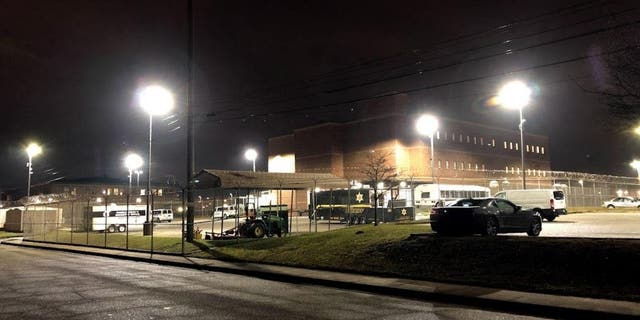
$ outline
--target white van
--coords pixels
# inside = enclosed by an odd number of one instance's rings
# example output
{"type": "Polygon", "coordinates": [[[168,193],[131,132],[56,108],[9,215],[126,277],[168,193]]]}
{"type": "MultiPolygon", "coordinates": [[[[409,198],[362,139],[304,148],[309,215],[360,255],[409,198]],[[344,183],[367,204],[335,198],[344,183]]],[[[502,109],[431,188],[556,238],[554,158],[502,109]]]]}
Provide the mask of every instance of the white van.
{"type": "Polygon", "coordinates": [[[235,207],[224,205],[226,206],[220,206],[216,207],[213,213],[213,217],[214,219],[218,219],[223,218],[221,219],[226,219],[230,217],[236,217],[237,213],[235,207]]]}
{"type": "Polygon", "coordinates": [[[154,223],[155,222],[165,222],[165,221],[170,223],[173,219],[173,214],[172,209],[154,209],[153,211],[152,209],[154,223]]]}
{"type": "Polygon", "coordinates": [[[525,208],[531,209],[538,212],[541,216],[549,221],[553,221],[557,216],[567,214],[564,192],[560,190],[546,189],[528,189],[526,190],[507,190],[497,193],[495,197],[509,200],[512,202],[525,208]]]}
{"type": "Polygon", "coordinates": [[[110,233],[115,232],[124,232],[128,230],[141,230],[146,219],[145,210],[129,210],[127,215],[127,210],[112,210],[94,214],[92,221],[92,231],[105,231],[110,233]]]}

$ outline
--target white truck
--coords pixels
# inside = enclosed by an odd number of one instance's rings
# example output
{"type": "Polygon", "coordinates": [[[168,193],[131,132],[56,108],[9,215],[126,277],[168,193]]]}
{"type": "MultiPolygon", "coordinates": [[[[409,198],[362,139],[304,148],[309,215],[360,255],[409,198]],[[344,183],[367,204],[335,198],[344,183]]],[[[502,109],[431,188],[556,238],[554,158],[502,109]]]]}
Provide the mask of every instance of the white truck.
{"type": "Polygon", "coordinates": [[[552,221],[560,215],[567,214],[564,192],[560,190],[548,189],[527,189],[525,190],[507,190],[499,192],[494,197],[499,198],[506,199],[524,208],[527,208],[539,213],[542,217],[548,221],[552,221]]]}

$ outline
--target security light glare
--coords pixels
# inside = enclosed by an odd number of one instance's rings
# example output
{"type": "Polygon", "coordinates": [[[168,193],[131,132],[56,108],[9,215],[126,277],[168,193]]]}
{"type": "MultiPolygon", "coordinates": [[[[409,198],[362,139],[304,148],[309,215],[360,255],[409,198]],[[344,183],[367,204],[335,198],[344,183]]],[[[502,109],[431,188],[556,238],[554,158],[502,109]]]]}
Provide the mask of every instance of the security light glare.
{"type": "Polygon", "coordinates": [[[417,120],[416,127],[417,131],[422,135],[426,135],[427,136],[432,137],[434,133],[438,130],[439,124],[438,119],[431,115],[423,115],[417,120]]]}
{"type": "Polygon", "coordinates": [[[174,105],[174,101],[173,96],[168,90],[160,86],[154,85],[143,88],[138,94],[138,101],[140,105],[145,111],[151,115],[163,115],[168,113],[172,109],[174,105]]]}
{"type": "Polygon", "coordinates": [[[527,105],[530,101],[531,89],[524,84],[523,82],[519,81],[513,81],[504,85],[500,90],[497,97],[498,103],[503,106],[510,109],[521,109],[527,105]]]}

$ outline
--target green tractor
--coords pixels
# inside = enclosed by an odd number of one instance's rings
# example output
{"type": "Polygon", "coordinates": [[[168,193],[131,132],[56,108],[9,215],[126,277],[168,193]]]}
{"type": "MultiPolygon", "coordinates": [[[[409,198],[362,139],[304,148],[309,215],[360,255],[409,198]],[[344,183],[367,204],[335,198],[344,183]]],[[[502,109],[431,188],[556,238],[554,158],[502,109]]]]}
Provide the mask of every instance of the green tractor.
{"type": "Polygon", "coordinates": [[[281,237],[283,233],[287,233],[288,229],[288,221],[287,219],[288,211],[285,204],[278,206],[261,206],[260,210],[262,214],[260,218],[250,217],[243,223],[238,226],[238,233],[241,237],[260,238],[266,236],[271,237],[275,235],[281,237]]]}

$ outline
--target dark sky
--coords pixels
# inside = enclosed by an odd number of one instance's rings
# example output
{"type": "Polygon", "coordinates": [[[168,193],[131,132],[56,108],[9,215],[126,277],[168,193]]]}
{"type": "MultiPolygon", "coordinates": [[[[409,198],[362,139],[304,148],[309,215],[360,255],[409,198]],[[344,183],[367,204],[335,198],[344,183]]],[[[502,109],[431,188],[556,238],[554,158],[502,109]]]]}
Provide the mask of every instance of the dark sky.
{"type": "MultiPolygon", "coordinates": [[[[576,36],[639,18],[636,1],[471,1],[272,1],[194,1],[195,51],[194,109],[196,116],[196,168],[250,169],[242,154],[248,145],[259,149],[258,169],[266,169],[266,138],[289,132],[293,128],[330,120],[347,120],[351,109],[366,113],[366,98],[409,90],[413,112],[426,110],[445,116],[517,129],[517,113],[487,106],[485,102],[506,79],[525,79],[536,88],[534,100],[526,110],[527,131],[550,136],[552,169],[633,176],[627,162],[640,154],[640,144],[624,124],[608,115],[607,108],[598,96],[584,92],[579,86],[594,88],[606,82],[606,72],[599,57],[545,67],[539,66],[608,50],[616,45],[611,39],[617,30],[576,36]],[[530,67],[534,68],[509,75],[498,74],[530,67]],[[308,107],[300,112],[285,111],[308,107]],[[464,35],[473,35],[453,42],[464,35]]],[[[174,118],[155,118],[154,175],[162,179],[170,175],[184,181],[186,152],[184,119],[187,54],[186,1],[68,1],[0,0],[0,101],[3,119],[0,134],[0,187],[22,186],[26,180],[25,155],[22,149],[31,139],[44,145],[44,154],[34,161],[35,183],[63,176],[70,177],[99,176],[126,177],[121,159],[128,150],[145,155],[149,119],[135,103],[135,89],[149,83],[160,83],[173,90],[177,101],[174,118]]]]}

